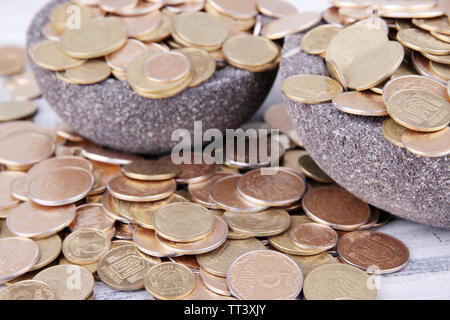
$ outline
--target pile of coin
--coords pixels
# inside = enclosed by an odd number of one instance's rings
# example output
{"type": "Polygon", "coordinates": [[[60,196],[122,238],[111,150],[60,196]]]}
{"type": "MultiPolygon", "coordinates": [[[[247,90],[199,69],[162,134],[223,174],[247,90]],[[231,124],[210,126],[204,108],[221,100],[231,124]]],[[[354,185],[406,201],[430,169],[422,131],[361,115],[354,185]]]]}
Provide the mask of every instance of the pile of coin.
{"type": "Polygon", "coordinates": [[[307,104],[317,104],[331,101],[334,107],[343,112],[361,116],[390,116],[383,122],[382,129],[383,135],[388,141],[417,155],[425,157],[441,157],[450,154],[450,131],[448,127],[450,120],[450,24],[447,5],[433,1],[394,2],[356,1],[342,1],[336,0],[331,2],[334,6],[323,13],[324,20],[328,22],[307,32],[302,39],[301,48],[304,52],[324,57],[330,77],[306,74],[293,76],[285,80],[282,85],[282,90],[286,97],[294,101],[307,104]]]}

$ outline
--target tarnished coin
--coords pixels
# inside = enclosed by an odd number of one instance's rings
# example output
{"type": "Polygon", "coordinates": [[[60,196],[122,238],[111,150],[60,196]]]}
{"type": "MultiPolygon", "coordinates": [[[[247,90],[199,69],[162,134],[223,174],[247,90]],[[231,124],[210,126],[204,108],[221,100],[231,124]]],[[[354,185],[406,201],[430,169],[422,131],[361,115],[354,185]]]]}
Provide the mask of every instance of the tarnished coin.
{"type": "Polygon", "coordinates": [[[342,92],[342,86],[336,81],[328,77],[310,74],[304,74],[302,75],[297,75],[289,77],[282,82],[282,91],[287,98],[297,102],[309,104],[314,104],[323,103],[331,100],[333,97],[342,92]]]}
{"type": "Polygon", "coordinates": [[[186,155],[182,155],[180,159],[173,158],[170,156],[165,157],[159,160],[164,161],[168,161],[173,163],[181,169],[181,173],[176,177],[176,182],[181,184],[190,183],[197,183],[209,179],[215,172],[217,167],[215,163],[209,164],[201,153],[193,153],[186,155]]]}
{"type": "Polygon", "coordinates": [[[37,270],[43,268],[51,263],[60,255],[62,247],[62,241],[59,235],[54,235],[47,238],[40,239],[35,241],[39,248],[39,254],[40,252],[39,258],[35,265],[29,270],[32,271],[37,270]]]}
{"type": "Polygon", "coordinates": [[[7,121],[23,119],[28,117],[32,115],[37,112],[37,107],[34,103],[25,101],[9,101],[5,102],[0,102],[0,121],[7,121]]]}
{"type": "Polygon", "coordinates": [[[327,49],[329,44],[333,38],[341,29],[341,27],[334,25],[330,24],[326,24],[317,27],[307,32],[303,37],[301,43],[301,47],[304,52],[317,55],[325,53],[327,49]]]}
{"type": "Polygon", "coordinates": [[[15,237],[6,238],[0,239],[0,255],[2,258],[0,268],[0,284],[3,284],[29,271],[37,262],[39,258],[39,247],[35,242],[30,239],[15,237]]]}
{"type": "Polygon", "coordinates": [[[266,300],[296,298],[301,291],[303,284],[303,277],[302,272],[296,263],[287,256],[278,252],[270,250],[257,250],[242,255],[233,262],[228,271],[227,277],[228,285],[233,295],[239,299],[248,300],[266,300]]]}
{"type": "Polygon", "coordinates": [[[319,254],[310,256],[288,255],[301,269],[304,277],[306,279],[309,273],[319,267],[324,265],[333,264],[340,264],[341,262],[336,258],[328,253],[324,252],[319,254]]]}
{"type": "Polygon", "coordinates": [[[33,279],[34,280],[40,281],[50,286],[54,291],[56,295],[56,300],[84,300],[89,297],[94,288],[94,278],[91,273],[86,268],[75,265],[58,265],[46,269],[38,273],[33,279]],[[73,278],[77,276],[77,283],[80,285],[67,285],[73,283],[73,278]]]}
{"type": "Polygon", "coordinates": [[[332,187],[319,187],[308,191],[303,198],[303,207],[308,217],[316,222],[330,226],[335,229],[347,231],[355,230],[365,224],[370,219],[370,209],[368,205],[347,191],[343,189],[332,187]]]}
{"type": "Polygon", "coordinates": [[[340,258],[347,263],[362,269],[370,273],[382,274],[395,272],[403,268],[407,263],[409,259],[409,250],[401,241],[389,235],[383,233],[372,231],[355,231],[340,237],[337,248],[338,252],[340,258]]]}
{"type": "Polygon", "coordinates": [[[72,156],[63,156],[59,157],[55,157],[40,162],[32,167],[27,173],[27,178],[32,179],[42,174],[55,169],[59,168],[74,167],[82,169],[89,171],[92,171],[93,167],[91,163],[87,160],[80,157],[72,156]]]}
{"type": "Polygon", "coordinates": [[[67,236],[63,242],[62,251],[67,260],[75,264],[91,264],[97,262],[101,257],[105,253],[110,249],[111,241],[105,232],[97,229],[82,229],[74,232],[67,236]]]}
{"type": "Polygon", "coordinates": [[[409,129],[422,132],[430,132],[442,130],[450,124],[450,103],[441,96],[439,96],[429,91],[413,89],[398,91],[387,101],[387,110],[392,119],[401,125],[409,129]]]}
{"type": "Polygon", "coordinates": [[[111,179],[119,175],[121,171],[120,165],[111,164],[90,160],[93,167],[93,171],[92,172],[94,176],[94,185],[92,189],[88,195],[95,195],[99,194],[103,192],[107,189],[107,185],[111,179]]]}
{"type": "Polygon", "coordinates": [[[214,216],[209,210],[196,204],[184,202],[169,204],[157,210],[153,216],[153,222],[156,232],[165,239],[178,242],[190,242],[202,239],[213,230],[214,222],[214,216]]]}
{"type": "Polygon", "coordinates": [[[114,248],[103,255],[99,262],[97,273],[101,280],[108,286],[116,290],[127,291],[131,291],[138,290],[144,287],[144,279],[148,270],[156,264],[144,257],[137,249],[135,245],[125,245],[114,248]]]}
{"type": "Polygon", "coordinates": [[[145,44],[135,39],[128,39],[125,45],[120,49],[106,56],[106,63],[112,68],[119,71],[126,71],[130,63],[137,57],[147,51],[145,44]]]}
{"type": "Polygon", "coordinates": [[[450,54],[450,44],[446,43],[435,38],[428,32],[419,29],[413,28],[401,30],[397,35],[397,40],[403,45],[414,50],[419,51],[424,51],[432,54],[441,55],[446,55],[450,54]]]}
{"type": "Polygon", "coordinates": [[[133,161],[142,160],[140,157],[130,154],[120,152],[109,149],[106,149],[94,144],[90,144],[83,147],[82,151],[82,155],[87,158],[91,160],[110,164],[123,165],[133,162],[133,161]]]}
{"type": "Polygon", "coordinates": [[[256,250],[264,250],[265,246],[258,240],[254,238],[242,240],[228,240],[220,247],[210,252],[197,256],[197,260],[201,268],[211,274],[221,277],[226,277],[228,269],[236,258],[245,253],[256,250]]]}
{"type": "Polygon", "coordinates": [[[62,168],[59,168],[42,173],[31,179],[28,184],[28,196],[30,200],[38,204],[46,206],[60,206],[73,203],[84,198],[89,192],[91,190],[94,183],[94,177],[89,171],[75,167],[66,167],[62,168]]]}
{"type": "Polygon", "coordinates": [[[246,200],[258,205],[275,206],[285,206],[297,201],[302,197],[306,187],[304,180],[294,173],[292,171],[281,168],[264,168],[250,171],[243,175],[238,184],[238,192],[246,200]]]}
{"type": "Polygon", "coordinates": [[[62,230],[70,224],[75,217],[75,206],[71,205],[56,207],[46,207],[30,202],[25,202],[12,210],[7,218],[7,225],[8,229],[15,234],[22,237],[35,238],[35,239],[48,237],[62,230]]]}
{"type": "Polygon", "coordinates": [[[195,287],[195,277],[191,270],[182,264],[170,262],[166,262],[157,265],[151,268],[147,273],[145,277],[145,288],[151,295],[159,299],[166,300],[175,300],[182,299],[192,293],[195,287]]]}
{"type": "Polygon", "coordinates": [[[147,78],[152,81],[159,82],[163,83],[172,82],[185,78],[191,71],[191,64],[189,58],[183,54],[179,52],[169,51],[171,52],[163,52],[150,56],[145,62],[143,66],[144,73],[147,78]]]}
{"type": "Polygon", "coordinates": [[[207,51],[196,48],[181,48],[176,50],[176,52],[180,52],[189,58],[191,66],[191,71],[193,75],[193,79],[189,86],[190,87],[194,87],[199,85],[203,83],[209,79],[214,73],[216,69],[216,63],[213,57],[207,51]]]}
{"type": "Polygon", "coordinates": [[[214,293],[224,296],[231,296],[231,292],[228,287],[226,277],[220,277],[207,272],[203,269],[199,269],[199,275],[204,286],[214,293]]]}
{"type": "Polygon", "coordinates": [[[107,188],[110,193],[116,198],[126,201],[143,202],[154,201],[164,199],[168,197],[174,193],[176,189],[176,183],[174,179],[159,181],[143,181],[132,179],[119,175],[109,181],[107,188]]]}
{"type": "Polygon", "coordinates": [[[24,177],[24,173],[11,171],[4,171],[0,173],[0,210],[4,210],[12,208],[17,206],[20,202],[11,192],[11,185],[15,180],[20,179],[24,177]]]}
{"type": "Polygon", "coordinates": [[[367,300],[374,300],[377,296],[377,290],[375,285],[371,286],[367,285],[370,279],[366,273],[359,269],[348,265],[340,264],[329,264],[319,267],[310,272],[304,283],[303,290],[303,294],[307,300],[333,300],[344,299],[367,300]],[[339,283],[339,286],[330,286],[329,283],[339,283]]]}
{"type": "Polygon", "coordinates": [[[402,142],[402,137],[403,133],[407,129],[398,124],[393,120],[389,118],[384,121],[383,122],[382,127],[382,131],[383,135],[386,139],[387,140],[393,144],[400,147],[404,147],[403,143],[402,142]]]}
{"type": "Polygon", "coordinates": [[[136,245],[138,249],[146,254],[156,257],[171,257],[179,254],[172,249],[162,245],[160,241],[157,240],[155,231],[141,227],[138,227],[134,233],[133,240],[136,245]]]}
{"type": "Polygon", "coordinates": [[[233,175],[233,173],[227,172],[216,172],[211,178],[205,181],[188,185],[188,190],[191,196],[193,201],[211,209],[218,209],[218,206],[211,199],[210,195],[210,191],[213,185],[219,180],[224,177],[228,176],[233,175]]]}
{"type": "Polygon", "coordinates": [[[314,26],[320,22],[321,18],[320,12],[307,11],[307,12],[294,13],[280,18],[271,22],[261,29],[261,34],[265,37],[271,39],[280,39],[292,34],[298,33],[306,30],[314,26]]]}
{"type": "Polygon", "coordinates": [[[380,95],[367,92],[362,92],[350,91],[339,94],[332,99],[333,106],[342,111],[347,113],[359,115],[370,116],[384,116],[388,114],[383,99],[380,95]]]}
{"type": "Polygon", "coordinates": [[[126,176],[133,179],[142,180],[166,180],[174,178],[182,171],[175,165],[169,162],[160,161],[152,160],[142,160],[140,161],[135,161],[129,164],[124,165],[122,169],[122,173],[126,176]]]}
{"type": "Polygon", "coordinates": [[[98,83],[103,81],[107,79],[111,74],[111,69],[103,60],[99,59],[92,59],[81,65],[82,66],[75,67],[65,71],[65,76],[72,80],[74,83],[86,85],[98,83]]]}
{"type": "Polygon", "coordinates": [[[256,5],[259,11],[265,15],[276,18],[280,18],[288,15],[296,13],[297,11],[296,7],[287,2],[283,1],[273,0],[257,0],[256,5]]]}
{"type": "Polygon", "coordinates": [[[26,280],[28,281],[23,281],[10,285],[0,292],[0,300],[55,300],[55,293],[52,288],[48,285],[42,282],[34,280],[26,280]]]}
{"type": "Polygon", "coordinates": [[[280,209],[270,209],[255,213],[244,213],[246,214],[239,213],[225,212],[223,217],[231,229],[235,231],[256,237],[274,236],[282,233],[288,229],[291,223],[291,218],[287,211],[280,209]]]}
{"type": "Polygon", "coordinates": [[[58,41],[43,40],[38,42],[32,47],[30,49],[30,55],[35,64],[44,69],[54,71],[61,71],[72,68],[80,66],[85,63],[85,60],[79,59],[74,58],[66,54],[62,49],[58,41]]]}
{"type": "Polygon", "coordinates": [[[307,250],[321,250],[325,251],[332,248],[336,245],[338,238],[338,234],[331,227],[324,225],[316,223],[305,223],[307,224],[302,224],[295,227],[290,231],[290,237],[293,243],[302,249],[307,250]]]}
{"type": "Polygon", "coordinates": [[[404,131],[401,138],[402,143],[407,150],[411,152],[420,156],[429,157],[442,157],[448,155],[450,152],[450,129],[447,127],[442,130],[436,132],[428,133],[423,133],[410,130],[404,131]]]}

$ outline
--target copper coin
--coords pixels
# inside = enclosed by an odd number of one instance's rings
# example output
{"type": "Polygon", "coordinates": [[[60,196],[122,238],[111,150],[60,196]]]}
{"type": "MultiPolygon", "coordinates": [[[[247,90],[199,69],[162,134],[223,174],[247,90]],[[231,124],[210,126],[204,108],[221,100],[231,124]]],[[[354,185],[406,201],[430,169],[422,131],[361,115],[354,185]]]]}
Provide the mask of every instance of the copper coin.
{"type": "Polygon", "coordinates": [[[129,178],[140,180],[166,180],[174,178],[178,175],[181,171],[177,166],[169,162],[152,160],[139,160],[123,166],[122,173],[129,178]]]}
{"type": "Polygon", "coordinates": [[[269,250],[258,250],[244,254],[235,260],[228,270],[227,278],[228,286],[235,297],[244,300],[263,300],[288,299],[297,297],[301,291],[303,284],[303,277],[302,272],[298,266],[292,259],[285,255],[275,251],[269,250]]]}
{"type": "Polygon", "coordinates": [[[101,230],[107,232],[110,228],[114,226],[115,220],[106,215],[105,211],[102,204],[85,204],[87,205],[82,205],[76,208],[76,217],[73,221],[69,226],[69,227],[72,232],[83,229],[89,229],[93,228],[101,230]]]}
{"type": "Polygon", "coordinates": [[[110,192],[106,192],[103,197],[102,204],[105,210],[105,212],[109,217],[113,219],[124,223],[127,223],[132,222],[131,221],[123,216],[120,212],[118,205],[118,200],[113,197],[110,192]]]}
{"type": "Polygon", "coordinates": [[[383,101],[383,99],[380,95],[367,92],[363,92],[351,91],[341,93],[332,99],[333,106],[341,111],[352,114],[367,116],[383,116],[388,115],[387,111],[386,106],[383,101]]]}
{"type": "Polygon", "coordinates": [[[21,202],[11,194],[11,183],[15,181],[15,180],[24,176],[24,174],[20,172],[7,171],[0,172],[0,210],[3,210],[15,207],[21,202]]]}
{"type": "Polygon", "coordinates": [[[174,250],[163,245],[157,240],[155,230],[146,229],[138,226],[134,234],[133,240],[136,245],[138,249],[146,254],[156,257],[167,257],[179,255],[174,250]]]}
{"type": "Polygon", "coordinates": [[[108,190],[115,198],[126,201],[143,202],[155,201],[167,198],[176,191],[176,183],[174,179],[161,181],[141,181],[127,178],[121,175],[119,175],[109,181],[107,188],[108,190]]]}
{"type": "Polygon", "coordinates": [[[94,144],[89,144],[83,148],[82,153],[83,156],[91,160],[112,164],[122,165],[130,163],[137,160],[141,160],[142,158],[134,155],[120,152],[109,149],[106,149],[94,144]]]}
{"type": "Polygon", "coordinates": [[[119,50],[106,56],[106,63],[112,68],[119,71],[125,71],[133,60],[140,55],[147,51],[145,44],[137,40],[133,39],[128,39],[126,44],[119,50]]]}
{"type": "Polygon", "coordinates": [[[38,204],[49,206],[59,206],[73,203],[84,198],[92,188],[94,183],[94,177],[89,171],[75,167],[64,167],[48,171],[40,174],[30,180],[28,186],[28,196],[30,200],[38,204]]]}
{"type": "Polygon", "coordinates": [[[157,28],[161,25],[162,21],[162,15],[159,11],[155,11],[144,15],[134,16],[128,16],[122,17],[122,21],[123,21],[127,29],[128,35],[130,37],[137,37],[149,34],[157,30],[157,28]]]}
{"type": "Polygon", "coordinates": [[[17,178],[12,181],[10,187],[10,191],[12,196],[17,199],[23,201],[28,201],[27,189],[28,185],[28,181],[27,177],[24,173],[23,176],[17,178]]]}
{"type": "Polygon", "coordinates": [[[10,231],[19,236],[23,237],[39,239],[48,237],[62,230],[70,224],[75,219],[76,210],[74,205],[69,205],[57,207],[46,207],[30,202],[25,202],[12,210],[7,218],[7,226],[10,231]]]}
{"type": "Polygon", "coordinates": [[[193,201],[207,207],[211,209],[218,209],[219,207],[211,200],[210,195],[210,191],[213,185],[220,179],[227,176],[233,175],[232,173],[226,172],[216,172],[211,178],[205,181],[197,183],[189,184],[188,186],[188,190],[191,196],[193,201]]]}
{"type": "Polygon", "coordinates": [[[92,189],[88,195],[96,195],[102,193],[107,189],[107,185],[111,179],[119,175],[121,171],[120,165],[111,164],[90,160],[93,167],[93,171],[92,172],[94,176],[94,185],[92,189]]]}
{"type": "Polygon", "coordinates": [[[285,206],[299,200],[304,194],[306,187],[305,182],[297,175],[291,171],[281,168],[265,168],[250,171],[243,175],[238,184],[238,192],[243,198],[251,202],[259,205],[278,206],[285,206]]]}
{"type": "Polygon", "coordinates": [[[402,135],[402,143],[407,150],[411,152],[420,156],[429,157],[442,157],[450,154],[450,129],[447,127],[442,130],[435,132],[430,133],[426,133],[418,132],[410,130],[406,130],[402,135]]]}
{"type": "Polygon", "coordinates": [[[171,156],[168,156],[161,159],[161,161],[170,161],[176,165],[181,169],[181,173],[177,177],[175,182],[183,184],[188,183],[197,183],[208,179],[215,173],[216,169],[216,163],[208,164],[201,153],[192,153],[183,156],[179,163],[174,162],[171,156]]]}
{"type": "Polygon", "coordinates": [[[35,165],[28,171],[27,176],[30,180],[45,172],[59,168],[72,167],[83,169],[88,171],[92,171],[93,167],[91,163],[87,160],[80,157],[72,156],[64,156],[60,157],[56,157],[45,160],[35,165]]]}
{"type": "Polygon", "coordinates": [[[143,67],[145,76],[151,81],[167,83],[168,82],[173,82],[181,79],[187,76],[191,71],[191,64],[189,58],[183,54],[178,52],[163,52],[153,55],[148,58],[143,67]]]}
{"type": "Polygon", "coordinates": [[[340,258],[347,263],[372,273],[376,269],[382,274],[390,273],[398,271],[406,265],[409,259],[409,250],[401,241],[389,235],[383,233],[372,231],[355,231],[347,234],[341,237],[338,242],[338,253],[340,258]]]}
{"type": "Polygon", "coordinates": [[[192,272],[197,273],[199,273],[200,269],[200,267],[197,261],[197,260],[196,256],[188,255],[182,255],[184,256],[170,257],[169,256],[169,260],[173,262],[180,263],[186,266],[192,270],[192,272]]]}
{"type": "Polygon", "coordinates": [[[82,137],[75,131],[72,128],[66,124],[60,124],[56,129],[56,133],[58,136],[68,140],[72,142],[83,142],[86,140],[82,137]]]}
{"type": "Polygon", "coordinates": [[[360,227],[360,230],[364,230],[372,228],[377,224],[380,218],[380,211],[378,208],[374,207],[370,207],[371,209],[371,215],[367,223],[360,227]]]}
{"type": "Polygon", "coordinates": [[[335,229],[347,231],[355,230],[365,224],[370,219],[370,209],[368,205],[344,189],[332,187],[319,187],[308,191],[303,198],[302,204],[306,214],[314,221],[330,226],[335,229]]]}
{"type": "Polygon", "coordinates": [[[268,205],[257,205],[250,202],[241,197],[238,192],[238,184],[243,175],[232,175],[230,176],[226,176],[218,180],[211,186],[210,191],[210,198],[218,207],[231,212],[258,212],[266,209],[268,205]]]}
{"type": "Polygon", "coordinates": [[[0,239],[0,255],[1,259],[0,270],[0,285],[1,285],[27,272],[37,263],[40,254],[38,245],[33,240],[17,237],[6,238],[0,239]]]}
{"type": "Polygon", "coordinates": [[[338,234],[332,228],[325,225],[320,224],[316,223],[308,223],[299,225],[290,231],[290,237],[293,243],[302,249],[309,250],[321,250],[325,251],[332,248],[336,245],[338,238],[338,234]]]}

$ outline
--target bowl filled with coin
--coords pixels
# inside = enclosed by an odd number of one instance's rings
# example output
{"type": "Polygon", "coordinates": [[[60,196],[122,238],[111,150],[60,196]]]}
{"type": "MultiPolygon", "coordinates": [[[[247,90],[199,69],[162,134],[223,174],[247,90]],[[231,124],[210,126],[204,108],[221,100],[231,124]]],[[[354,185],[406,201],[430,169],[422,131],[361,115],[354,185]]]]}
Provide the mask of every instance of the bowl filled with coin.
{"type": "Polygon", "coordinates": [[[203,129],[216,128],[223,131],[227,128],[237,128],[248,120],[261,105],[273,84],[279,65],[282,41],[277,42],[259,35],[262,25],[269,20],[260,15],[254,2],[248,6],[244,3],[221,1],[164,1],[124,0],[74,1],[54,0],[47,4],[34,18],[28,31],[27,48],[32,61],[32,69],[45,98],[61,118],[82,136],[104,146],[121,151],[148,154],[167,153],[177,143],[170,140],[173,130],[181,128],[194,132],[194,121],[201,121],[203,129]]]}
{"type": "Polygon", "coordinates": [[[282,90],[288,102],[290,117],[305,148],[320,168],[340,185],[370,204],[407,219],[437,227],[450,228],[448,197],[448,156],[450,152],[450,42],[449,10],[443,2],[435,1],[396,4],[387,2],[378,3],[367,1],[364,8],[356,7],[357,1],[346,1],[334,0],[331,7],[322,13],[325,23],[305,33],[286,37],[281,62],[282,90]],[[348,3],[356,4],[353,9],[348,3]]]}

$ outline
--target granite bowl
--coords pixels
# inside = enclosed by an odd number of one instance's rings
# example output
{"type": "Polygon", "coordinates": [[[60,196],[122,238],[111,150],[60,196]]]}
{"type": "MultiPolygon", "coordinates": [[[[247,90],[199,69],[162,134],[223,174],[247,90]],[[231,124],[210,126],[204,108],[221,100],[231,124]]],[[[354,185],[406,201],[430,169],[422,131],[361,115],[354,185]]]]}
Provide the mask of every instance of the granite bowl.
{"type": "MultiPolygon", "coordinates": [[[[260,73],[253,73],[228,66],[215,72],[214,76],[205,83],[197,87],[190,88],[175,97],[164,99],[146,99],[136,94],[127,83],[111,78],[96,85],[68,85],[57,79],[55,73],[42,69],[31,63],[31,67],[40,86],[44,97],[62,119],[81,135],[98,144],[114,149],[126,152],[145,154],[159,154],[168,153],[179,141],[171,141],[172,132],[180,128],[187,129],[193,136],[194,128],[194,121],[202,121],[203,130],[214,128],[224,131],[229,128],[236,128],[248,121],[258,109],[268,94],[277,74],[277,70],[260,73]]],[[[35,43],[45,38],[41,31],[46,22],[53,7],[67,0],[53,0],[40,10],[33,19],[27,34],[27,47],[29,48],[35,43]]]]}
{"type": "MultiPolygon", "coordinates": [[[[340,185],[360,198],[374,206],[406,219],[433,226],[450,229],[450,177],[448,156],[436,158],[420,157],[390,143],[383,137],[381,127],[386,117],[368,117],[346,114],[334,108],[330,103],[309,105],[289,101],[289,114],[306,149],[321,168],[340,185]]],[[[300,50],[300,44],[303,34],[298,34],[285,38],[280,68],[282,79],[298,74],[315,74],[328,75],[325,64],[320,57],[307,54],[300,50]]]]}

